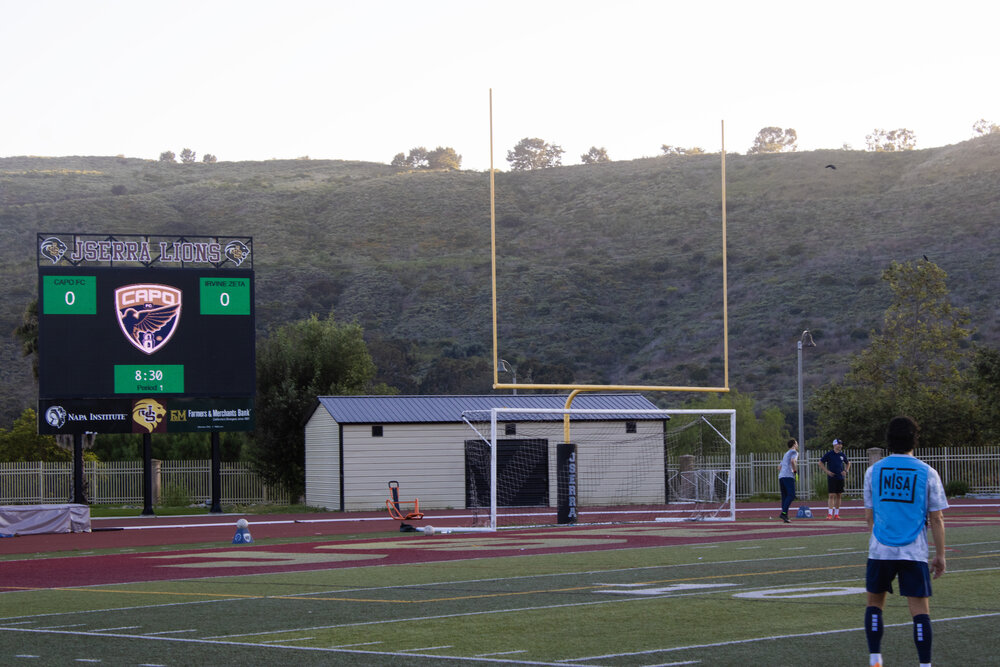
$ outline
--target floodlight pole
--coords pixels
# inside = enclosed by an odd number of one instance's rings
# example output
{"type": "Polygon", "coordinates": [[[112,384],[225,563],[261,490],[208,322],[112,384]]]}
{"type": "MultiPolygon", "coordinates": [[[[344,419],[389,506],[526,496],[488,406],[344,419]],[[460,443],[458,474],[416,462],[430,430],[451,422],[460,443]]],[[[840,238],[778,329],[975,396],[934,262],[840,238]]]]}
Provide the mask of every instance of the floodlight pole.
{"type": "Polygon", "coordinates": [[[816,346],[810,333],[808,330],[804,330],[801,335],[797,343],[798,379],[798,440],[800,447],[804,448],[804,427],[803,404],[803,377],[802,370],[803,346],[812,347],[816,346]]]}

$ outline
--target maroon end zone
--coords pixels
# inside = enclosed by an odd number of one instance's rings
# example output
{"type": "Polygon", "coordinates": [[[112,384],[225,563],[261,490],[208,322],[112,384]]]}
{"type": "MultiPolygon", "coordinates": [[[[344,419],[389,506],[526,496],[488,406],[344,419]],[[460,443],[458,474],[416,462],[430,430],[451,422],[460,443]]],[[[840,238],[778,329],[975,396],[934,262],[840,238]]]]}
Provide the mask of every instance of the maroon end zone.
{"type": "MultiPolygon", "coordinates": [[[[778,521],[774,504],[740,504],[737,522],[693,522],[565,527],[478,533],[423,534],[398,532],[399,523],[381,514],[358,515],[333,513],[248,516],[254,544],[232,544],[237,516],[157,517],[94,520],[92,533],[22,536],[0,540],[0,554],[22,554],[27,557],[4,560],[0,566],[0,591],[65,587],[328,569],[372,565],[390,565],[501,556],[606,550],[779,537],[823,535],[867,531],[860,506],[845,505],[841,521],[825,521],[825,506],[810,506],[815,517],[784,524],[778,521]],[[219,547],[142,550],[153,546],[202,544],[218,541],[219,547]],[[138,551],[126,553],[89,555],[85,552],[110,549],[138,551]],[[380,532],[379,537],[343,539],[344,535],[357,535],[380,532]],[[275,538],[302,538],[302,542],[274,543],[275,538]],[[33,554],[65,552],[64,556],[40,558],[33,554]]],[[[946,512],[947,519],[967,525],[1000,523],[998,502],[960,499],[946,512]]],[[[443,529],[460,521],[427,518],[421,524],[443,529]]]]}

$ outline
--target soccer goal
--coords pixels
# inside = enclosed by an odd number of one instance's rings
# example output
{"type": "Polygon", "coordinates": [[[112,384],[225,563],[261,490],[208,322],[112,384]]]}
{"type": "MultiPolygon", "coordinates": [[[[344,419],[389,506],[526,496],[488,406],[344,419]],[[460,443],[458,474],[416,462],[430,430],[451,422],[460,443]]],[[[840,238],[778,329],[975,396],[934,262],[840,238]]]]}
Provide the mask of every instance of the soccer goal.
{"type": "Polygon", "coordinates": [[[490,529],[557,524],[598,524],[667,521],[735,520],[735,410],[629,410],[496,408],[462,414],[470,433],[465,442],[466,508],[473,510],[474,524],[490,529]]]}

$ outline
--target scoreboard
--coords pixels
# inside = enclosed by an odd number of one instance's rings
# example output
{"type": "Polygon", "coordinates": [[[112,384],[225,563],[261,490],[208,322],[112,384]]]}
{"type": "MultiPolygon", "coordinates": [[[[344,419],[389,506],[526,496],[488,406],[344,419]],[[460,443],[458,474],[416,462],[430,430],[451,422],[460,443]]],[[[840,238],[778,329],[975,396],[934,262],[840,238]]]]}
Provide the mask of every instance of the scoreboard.
{"type": "Polygon", "coordinates": [[[149,237],[39,234],[39,336],[39,431],[45,433],[78,432],[82,429],[106,432],[138,431],[245,430],[252,428],[252,406],[255,389],[254,279],[250,237],[228,241],[214,237],[157,238],[149,237]],[[145,410],[145,417],[136,417],[135,410],[145,410]]]}

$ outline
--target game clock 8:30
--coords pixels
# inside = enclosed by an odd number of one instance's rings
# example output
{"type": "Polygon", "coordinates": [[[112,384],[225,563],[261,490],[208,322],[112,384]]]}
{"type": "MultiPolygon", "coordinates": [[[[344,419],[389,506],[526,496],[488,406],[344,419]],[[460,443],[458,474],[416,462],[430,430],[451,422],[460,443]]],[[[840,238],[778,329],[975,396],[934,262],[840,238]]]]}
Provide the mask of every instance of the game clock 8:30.
{"type": "Polygon", "coordinates": [[[116,394],[141,394],[184,393],[184,365],[114,365],[114,385],[116,394]]]}

